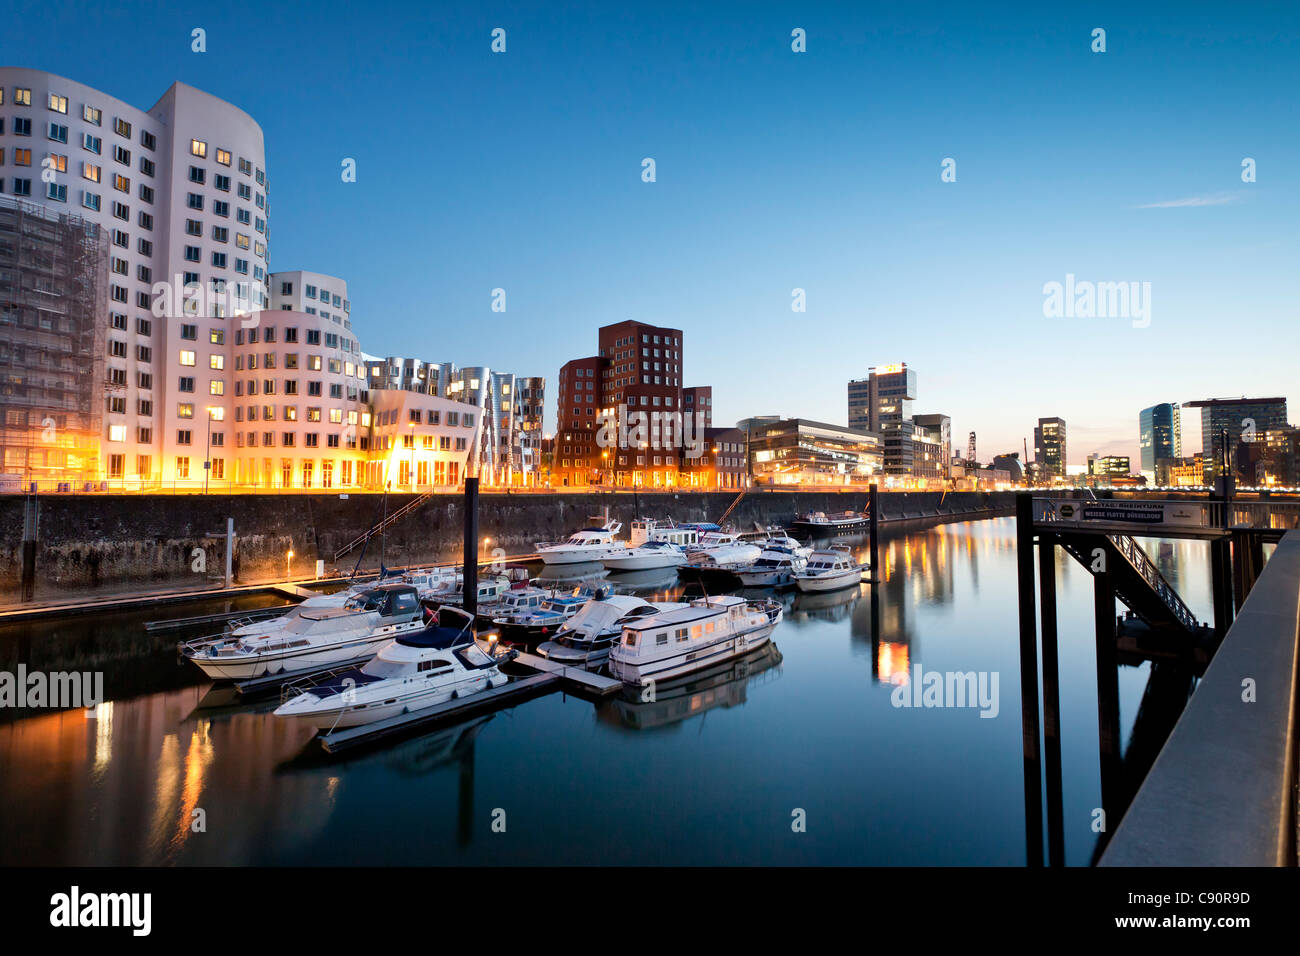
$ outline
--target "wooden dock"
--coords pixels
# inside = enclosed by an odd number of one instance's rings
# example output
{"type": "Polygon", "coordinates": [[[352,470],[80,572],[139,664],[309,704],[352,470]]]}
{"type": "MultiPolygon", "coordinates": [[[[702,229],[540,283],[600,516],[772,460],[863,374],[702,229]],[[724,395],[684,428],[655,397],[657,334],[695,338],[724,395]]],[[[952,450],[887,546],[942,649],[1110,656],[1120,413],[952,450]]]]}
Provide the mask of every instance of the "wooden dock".
{"type": "Polygon", "coordinates": [[[403,714],[369,724],[319,734],[316,738],[327,753],[334,754],[349,748],[372,743],[387,737],[408,732],[440,722],[463,718],[499,709],[544,693],[553,688],[560,678],[551,673],[538,673],[531,676],[515,679],[502,686],[483,691],[464,698],[454,699],[416,712],[403,714]]]}
{"type": "Polygon", "coordinates": [[[618,692],[624,686],[622,681],[594,673],[583,668],[564,665],[536,655],[520,652],[514,660],[518,663],[537,671],[553,675],[581,691],[590,691],[602,697],[618,692]]]}

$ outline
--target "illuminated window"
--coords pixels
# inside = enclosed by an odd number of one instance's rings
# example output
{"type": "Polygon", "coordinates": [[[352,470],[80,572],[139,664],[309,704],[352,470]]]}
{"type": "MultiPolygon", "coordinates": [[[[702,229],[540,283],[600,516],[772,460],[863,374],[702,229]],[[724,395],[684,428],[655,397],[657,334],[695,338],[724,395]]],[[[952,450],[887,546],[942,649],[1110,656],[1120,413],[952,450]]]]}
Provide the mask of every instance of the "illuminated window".
{"type": "Polygon", "coordinates": [[[207,150],[207,143],[196,139],[192,139],[191,144],[191,151],[192,155],[202,158],[206,158],[207,150]]]}
{"type": "Polygon", "coordinates": [[[179,354],[179,358],[181,366],[195,366],[195,351],[182,350],[179,354]]]}
{"type": "Polygon", "coordinates": [[[110,425],[109,432],[109,441],[122,442],[126,439],[126,425],[110,425]]]}

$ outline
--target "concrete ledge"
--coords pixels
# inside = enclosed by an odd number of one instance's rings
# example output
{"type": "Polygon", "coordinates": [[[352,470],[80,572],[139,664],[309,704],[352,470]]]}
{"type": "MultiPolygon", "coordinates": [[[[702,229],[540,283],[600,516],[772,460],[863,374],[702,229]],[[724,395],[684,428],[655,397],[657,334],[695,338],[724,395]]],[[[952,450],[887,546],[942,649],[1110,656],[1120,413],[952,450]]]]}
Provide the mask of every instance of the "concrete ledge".
{"type": "Polygon", "coordinates": [[[1101,866],[1279,866],[1295,864],[1295,810],[1297,671],[1300,628],[1300,532],[1286,532],[1264,569],[1102,857],[1101,866]],[[1255,680],[1255,703],[1243,702],[1243,680],[1255,680]]]}

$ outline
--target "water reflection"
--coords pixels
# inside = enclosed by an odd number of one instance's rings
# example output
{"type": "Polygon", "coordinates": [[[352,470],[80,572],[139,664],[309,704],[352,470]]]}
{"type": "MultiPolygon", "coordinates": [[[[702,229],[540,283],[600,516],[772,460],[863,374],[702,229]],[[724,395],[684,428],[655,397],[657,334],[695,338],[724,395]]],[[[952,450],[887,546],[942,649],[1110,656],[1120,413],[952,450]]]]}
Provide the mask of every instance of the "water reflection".
{"type": "Polygon", "coordinates": [[[692,717],[700,716],[717,707],[735,707],[745,703],[750,688],[779,676],[782,657],[774,642],[769,642],[753,653],[684,678],[655,685],[652,700],[645,700],[640,689],[628,688],[615,698],[601,701],[596,707],[600,720],[613,726],[640,731],[672,727],[692,717]]]}

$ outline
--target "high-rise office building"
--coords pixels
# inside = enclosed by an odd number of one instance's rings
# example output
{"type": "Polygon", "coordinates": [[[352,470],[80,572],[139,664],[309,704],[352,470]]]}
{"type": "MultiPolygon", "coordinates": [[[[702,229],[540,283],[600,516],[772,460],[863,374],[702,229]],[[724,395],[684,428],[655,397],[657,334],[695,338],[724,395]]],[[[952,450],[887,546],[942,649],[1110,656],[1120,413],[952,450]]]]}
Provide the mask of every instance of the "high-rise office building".
{"type": "MultiPolygon", "coordinates": [[[[1262,438],[1265,432],[1284,429],[1287,425],[1286,398],[1243,398],[1236,399],[1211,399],[1183,403],[1186,408],[1200,408],[1202,450],[1204,457],[1205,484],[1213,485],[1214,479],[1224,473],[1223,462],[1226,449],[1230,457],[1239,442],[1262,438]]],[[[1228,470],[1231,474],[1236,465],[1229,460],[1228,470]]]]}
{"type": "Polygon", "coordinates": [[[1141,410],[1139,414],[1139,435],[1140,471],[1150,481],[1155,481],[1157,462],[1162,459],[1176,459],[1182,457],[1181,427],[1181,409],[1177,403],[1162,403],[1141,410]]]}
{"type": "Polygon", "coordinates": [[[886,475],[913,475],[913,426],[912,405],[917,393],[916,373],[904,363],[873,367],[867,379],[850,381],[848,385],[848,422],[850,428],[879,433],[884,444],[886,475]]]}
{"type": "Polygon", "coordinates": [[[952,457],[951,428],[951,416],[936,413],[916,414],[913,418],[915,431],[913,450],[913,473],[919,477],[934,478],[948,477],[952,457]]]}
{"type": "Polygon", "coordinates": [[[1049,418],[1040,418],[1034,431],[1035,461],[1039,480],[1048,481],[1066,476],[1067,456],[1067,431],[1065,421],[1057,416],[1049,418]]]}

